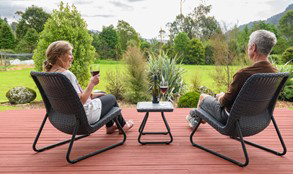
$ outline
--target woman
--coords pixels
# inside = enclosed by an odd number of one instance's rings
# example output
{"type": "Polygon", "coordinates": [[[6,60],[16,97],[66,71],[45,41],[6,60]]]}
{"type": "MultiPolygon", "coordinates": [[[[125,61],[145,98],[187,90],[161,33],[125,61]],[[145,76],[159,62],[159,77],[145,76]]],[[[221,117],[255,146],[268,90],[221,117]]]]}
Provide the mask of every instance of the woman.
{"type": "MultiPolygon", "coordinates": [[[[91,77],[90,81],[86,89],[85,88],[84,92],[78,83],[76,76],[72,72],[68,70],[71,66],[71,64],[74,58],[72,54],[72,50],[73,48],[69,42],[65,41],[58,41],[51,43],[48,47],[46,51],[46,55],[47,59],[44,62],[44,70],[47,72],[59,72],[65,75],[69,79],[76,91],[84,107],[87,117],[89,124],[93,124],[105,116],[108,111],[113,107],[118,105],[115,96],[108,94],[99,93],[93,94],[92,91],[95,85],[99,84],[99,75],[94,75],[96,76],[91,77]]],[[[118,118],[118,121],[125,131],[127,131],[133,127],[133,120],[125,121],[121,114],[118,118]]],[[[115,126],[113,120],[106,124],[106,134],[112,134],[117,128],[116,124],[115,126]]]]}

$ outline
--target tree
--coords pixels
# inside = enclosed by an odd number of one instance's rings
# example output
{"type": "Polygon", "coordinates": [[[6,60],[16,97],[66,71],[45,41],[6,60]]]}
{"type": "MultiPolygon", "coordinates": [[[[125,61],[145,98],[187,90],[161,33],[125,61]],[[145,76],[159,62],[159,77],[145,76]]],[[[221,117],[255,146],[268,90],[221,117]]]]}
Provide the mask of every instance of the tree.
{"type": "Polygon", "coordinates": [[[239,59],[244,57],[240,55],[239,49],[240,50],[236,39],[239,31],[237,27],[235,25],[234,28],[228,31],[217,34],[212,37],[210,41],[213,49],[213,58],[216,66],[215,67],[215,72],[212,76],[219,90],[223,91],[227,90],[232,80],[232,76],[239,67],[235,68],[230,67],[236,64],[240,66],[242,62],[246,63],[245,60],[239,60],[239,59]]]}
{"type": "Polygon", "coordinates": [[[174,46],[169,40],[168,42],[164,44],[162,48],[163,52],[165,52],[168,57],[172,59],[175,58],[176,54],[175,51],[174,46]]]}
{"type": "Polygon", "coordinates": [[[18,39],[22,39],[26,33],[29,28],[33,28],[39,33],[44,29],[44,25],[49,17],[50,17],[50,14],[46,13],[43,9],[43,8],[32,5],[32,6],[27,8],[25,11],[26,12],[18,11],[15,13],[20,16],[20,20],[19,20],[17,25],[16,26],[16,34],[18,39]]]}
{"type": "Polygon", "coordinates": [[[150,57],[149,56],[150,48],[151,48],[151,44],[146,40],[142,38],[139,39],[141,40],[140,43],[141,43],[140,48],[146,58],[150,57]]]}
{"type": "Polygon", "coordinates": [[[199,39],[195,38],[191,39],[187,46],[187,52],[185,54],[186,56],[184,58],[182,63],[187,64],[198,64],[200,65],[205,64],[205,51],[202,43],[199,39]]]}
{"type": "Polygon", "coordinates": [[[137,43],[137,47],[138,46],[140,45],[140,41],[138,33],[135,30],[130,24],[122,20],[119,20],[118,22],[117,29],[120,41],[121,50],[124,52],[125,51],[126,51],[128,44],[128,42],[132,40],[137,43]]]}
{"type": "Polygon", "coordinates": [[[97,40],[97,45],[96,50],[102,59],[112,58],[113,59],[118,60],[121,56],[121,52],[119,44],[119,39],[117,31],[114,29],[113,25],[111,25],[107,27],[103,27],[103,29],[101,33],[99,33],[97,40]]]}
{"type": "Polygon", "coordinates": [[[81,16],[74,5],[70,7],[67,3],[65,7],[64,2],[61,2],[58,10],[53,10],[52,17],[48,19],[44,27],[44,30],[41,32],[39,41],[37,47],[34,52],[33,58],[35,63],[36,70],[41,71],[42,69],[43,62],[45,58],[45,52],[48,46],[53,42],[59,40],[65,40],[70,42],[73,46],[73,54],[74,58],[73,65],[71,68],[71,70],[76,76],[79,82],[82,86],[86,86],[87,83],[90,77],[89,69],[89,65],[93,62],[94,58],[95,50],[91,44],[93,39],[88,32],[87,27],[85,20],[81,18],[81,16]]]}
{"type": "Polygon", "coordinates": [[[201,38],[203,40],[207,40],[216,32],[219,27],[219,25],[214,16],[208,16],[209,12],[210,14],[211,8],[213,6],[209,5],[205,6],[206,5],[200,4],[199,6],[194,8],[193,13],[190,14],[191,17],[195,26],[194,27],[194,31],[195,35],[197,38],[201,38]]]}
{"type": "Polygon", "coordinates": [[[279,21],[279,26],[280,30],[285,37],[286,37],[289,42],[289,45],[293,45],[293,19],[292,21],[293,17],[293,10],[290,10],[286,12],[285,15],[283,15],[279,21]]]}
{"type": "Polygon", "coordinates": [[[176,17],[175,21],[171,22],[172,23],[167,23],[167,25],[166,25],[169,29],[169,37],[171,42],[172,42],[178,33],[183,32],[187,33],[187,34],[190,39],[196,35],[193,33],[193,29],[194,25],[193,20],[188,16],[185,17],[185,16],[181,14],[177,16],[176,17]]]}
{"type": "Polygon", "coordinates": [[[15,46],[15,37],[13,33],[11,28],[5,20],[2,20],[0,17],[0,49],[13,49],[15,46]]]}
{"type": "Polygon", "coordinates": [[[32,53],[35,48],[36,48],[39,37],[39,35],[35,29],[31,28],[29,28],[26,33],[24,37],[20,40],[16,48],[17,51],[20,52],[27,52],[32,53]]]}
{"type": "Polygon", "coordinates": [[[177,16],[176,17],[175,21],[170,23],[167,23],[167,28],[168,26],[170,34],[169,36],[170,40],[173,40],[176,35],[181,32],[183,32],[187,33],[187,34],[190,39],[195,38],[200,38],[203,40],[207,40],[216,32],[219,27],[219,25],[215,18],[212,16],[208,16],[208,13],[209,15],[211,9],[211,5],[206,6],[202,4],[198,5],[200,6],[194,8],[193,12],[186,16],[185,16],[181,14],[177,16]]]}
{"type": "Polygon", "coordinates": [[[189,37],[188,37],[187,33],[183,32],[181,32],[175,37],[174,41],[174,45],[175,53],[181,58],[179,59],[180,61],[184,60],[187,53],[187,47],[190,41],[189,37]]]}

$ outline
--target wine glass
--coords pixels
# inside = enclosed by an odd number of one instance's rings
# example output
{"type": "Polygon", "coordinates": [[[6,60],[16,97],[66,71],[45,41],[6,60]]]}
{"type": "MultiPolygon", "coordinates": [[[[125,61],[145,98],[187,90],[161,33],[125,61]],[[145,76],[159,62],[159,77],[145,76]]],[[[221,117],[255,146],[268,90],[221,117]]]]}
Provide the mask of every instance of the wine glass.
{"type": "Polygon", "coordinates": [[[100,65],[96,64],[94,64],[90,66],[90,72],[92,76],[94,76],[100,73],[100,65]]]}
{"type": "Polygon", "coordinates": [[[168,82],[166,81],[161,81],[160,84],[160,89],[163,95],[163,98],[165,98],[165,94],[168,88],[168,82]]]}

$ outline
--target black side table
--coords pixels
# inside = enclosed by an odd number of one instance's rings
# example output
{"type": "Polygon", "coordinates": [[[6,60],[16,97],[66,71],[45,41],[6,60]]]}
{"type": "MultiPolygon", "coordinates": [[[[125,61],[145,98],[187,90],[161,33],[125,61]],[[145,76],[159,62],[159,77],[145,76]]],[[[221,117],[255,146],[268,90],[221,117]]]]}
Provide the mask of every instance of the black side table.
{"type": "Polygon", "coordinates": [[[146,112],[146,113],[142,122],[138,130],[140,134],[139,133],[138,142],[141,144],[170,144],[173,140],[172,134],[171,133],[170,128],[166,119],[164,115],[164,112],[173,112],[173,106],[171,102],[162,102],[155,104],[151,102],[138,102],[137,105],[137,111],[140,112],[146,112]],[[144,129],[149,115],[149,112],[161,112],[161,115],[167,129],[167,132],[143,132],[144,129]],[[170,141],[152,142],[144,142],[140,140],[142,135],[146,135],[144,134],[159,134],[168,135],[168,133],[170,137],[170,141]]]}

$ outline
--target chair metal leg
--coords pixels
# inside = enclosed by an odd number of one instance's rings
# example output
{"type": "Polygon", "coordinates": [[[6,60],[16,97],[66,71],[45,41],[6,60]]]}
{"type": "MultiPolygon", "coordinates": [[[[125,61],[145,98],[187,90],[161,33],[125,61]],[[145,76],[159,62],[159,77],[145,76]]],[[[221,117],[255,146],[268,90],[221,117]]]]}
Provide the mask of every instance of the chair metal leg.
{"type": "Polygon", "coordinates": [[[116,116],[115,120],[114,120],[118,128],[122,133],[124,137],[122,141],[112,145],[108,146],[104,148],[102,148],[94,152],[92,152],[83,156],[76,158],[72,160],[70,159],[70,155],[72,148],[72,147],[74,143],[76,134],[78,130],[79,124],[77,124],[73,133],[72,136],[68,149],[66,156],[66,160],[70,163],[73,164],[77,162],[90,157],[103,152],[111,149],[118,146],[123,145],[126,140],[126,134],[122,127],[119,123],[117,119],[118,119],[116,116]]]}
{"type": "Polygon", "coordinates": [[[199,122],[193,130],[190,136],[190,140],[192,145],[208,152],[220,157],[224,159],[240,166],[243,167],[248,165],[249,161],[248,153],[247,152],[243,138],[239,123],[238,120],[236,124],[238,133],[240,138],[240,140],[242,147],[245,158],[245,162],[243,163],[240,162],[228,157],[214,151],[198,144],[194,143],[193,138],[193,136],[195,132],[198,128],[201,123],[201,119],[202,120],[200,117],[199,122]]]}
{"type": "MultiPolygon", "coordinates": [[[[70,139],[56,143],[57,144],[54,144],[41,148],[38,149],[36,146],[39,138],[43,129],[44,126],[48,117],[48,115],[46,114],[41,125],[34,141],[33,146],[33,150],[37,152],[41,152],[55,147],[65,144],[71,141],[71,139],[70,139]]],[[[75,140],[77,140],[88,136],[90,135],[83,135],[76,137],[75,140]]]]}
{"type": "Polygon", "coordinates": [[[76,137],[76,133],[77,133],[79,127],[79,123],[76,124],[73,134],[71,139],[67,140],[51,145],[38,149],[37,150],[36,145],[40,136],[44,126],[48,117],[48,115],[46,114],[38,132],[33,144],[33,150],[37,152],[41,152],[61,145],[70,142],[67,152],[66,156],[66,160],[70,163],[72,163],[72,164],[87,158],[93,156],[97,154],[113,148],[120,145],[124,144],[124,143],[126,140],[126,136],[125,132],[122,127],[117,120],[118,119],[116,116],[115,120],[114,120],[119,130],[122,132],[123,136],[124,136],[122,141],[104,148],[102,148],[96,151],[80,157],[76,158],[72,160],[70,158],[71,151],[75,140],[77,140],[88,136],[90,135],[83,135],[76,137]]]}
{"type": "MultiPolygon", "coordinates": [[[[283,148],[283,152],[278,152],[269,148],[265,147],[249,141],[245,140],[243,141],[246,143],[253,146],[264,150],[270,152],[279,156],[282,156],[286,154],[287,150],[286,146],[279,130],[275,120],[273,116],[271,117],[272,119],[272,121],[274,125],[276,131],[278,135],[278,136],[283,148]]],[[[239,142],[239,138],[237,137],[232,137],[232,138],[238,140],[239,142]]]]}

